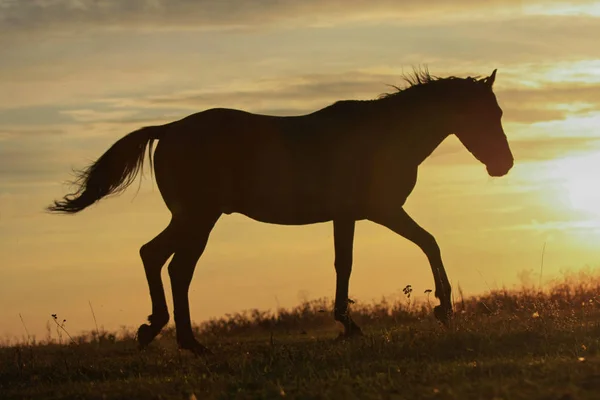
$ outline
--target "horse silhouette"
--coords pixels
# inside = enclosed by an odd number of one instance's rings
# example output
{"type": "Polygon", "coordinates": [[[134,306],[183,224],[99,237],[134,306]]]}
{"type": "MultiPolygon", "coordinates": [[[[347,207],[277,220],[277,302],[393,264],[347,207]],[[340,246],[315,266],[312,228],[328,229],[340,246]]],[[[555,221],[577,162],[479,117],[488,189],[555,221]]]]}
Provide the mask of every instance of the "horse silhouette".
{"type": "Polygon", "coordinates": [[[231,109],[210,109],[161,126],[144,127],[123,137],[88,168],[78,173],[77,190],[47,208],[52,212],[77,213],[106,196],[122,192],[131,184],[142,167],[147,149],[159,190],[172,215],[170,222],[162,232],[140,248],[152,302],[152,313],[138,331],[138,343],[147,346],[168,322],[169,316],[160,270],[172,254],[168,270],[171,279],[177,342],[180,348],[199,354],[210,351],[195,339],[190,321],[188,291],[195,267],[205,248],[211,231],[221,214],[240,213],[260,222],[284,225],[300,225],[333,221],[336,280],[334,318],[344,325],[344,337],[361,334],[361,330],[348,314],[348,291],[353,259],[353,243],[356,220],[369,220],[386,227],[418,245],[428,258],[435,282],[435,295],[440,301],[433,314],[446,325],[452,315],[451,290],[436,239],[412,219],[402,207],[416,184],[418,167],[446,137],[454,133],[466,148],[485,165],[490,176],[503,176],[513,167],[513,157],[501,123],[502,113],[492,89],[497,70],[485,78],[433,77],[425,70],[406,77],[407,87],[371,100],[352,100],[340,101],[310,114],[284,117],[255,114],[231,109]],[[153,144],[157,140],[158,144],[152,157],[153,144]]]}

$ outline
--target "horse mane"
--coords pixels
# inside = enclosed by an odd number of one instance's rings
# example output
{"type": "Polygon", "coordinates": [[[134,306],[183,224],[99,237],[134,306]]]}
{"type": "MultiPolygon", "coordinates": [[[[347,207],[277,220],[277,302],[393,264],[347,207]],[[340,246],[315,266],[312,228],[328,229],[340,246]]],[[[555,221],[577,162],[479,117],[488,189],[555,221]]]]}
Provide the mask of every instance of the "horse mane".
{"type": "Polygon", "coordinates": [[[410,89],[419,88],[433,84],[442,84],[462,82],[477,83],[479,76],[473,77],[462,78],[454,76],[442,77],[431,75],[427,67],[421,69],[417,68],[413,69],[412,73],[402,74],[401,78],[404,80],[407,85],[403,87],[401,87],[394,85],[388,85],[395,89],[395,91],[390,93],[383,93],[375,100],[384,99],[397,96],[402,93],[410,89]]]}
{"type": "Polygon", "coordinates": [[[405,95],[412,94],[408,97],[425,95],[430,91],[426,89],[452,86],[466,88],[479,81],[479,76],[462,78],[454,76],[442,77],[431,75],[427,67],[422,68],[414,68],[412,73],[401,74],[401,78],[406,83],[403,87],[392,85],[387,85],[395,89],[393,92],[380,94],[377,98],[364,100],[340,100],[318,111],[339,112],[345,113],[356,108],[364,110],[364,107],[371,105],[374,106],[384,100],[400,99],[409,100],[405,95]]]}

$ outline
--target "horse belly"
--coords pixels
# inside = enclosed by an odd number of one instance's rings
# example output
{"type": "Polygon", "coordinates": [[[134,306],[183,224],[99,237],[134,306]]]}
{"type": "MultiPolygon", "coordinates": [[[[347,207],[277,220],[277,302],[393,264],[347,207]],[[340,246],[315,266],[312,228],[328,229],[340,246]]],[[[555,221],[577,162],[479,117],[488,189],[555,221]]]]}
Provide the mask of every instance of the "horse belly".
{"type": "Polygon", "coordinates": [[[302,225],[330,221],[334,219],[347,218],[357,220],[365,218],[366,210],[366,204],[361,196],[326,180],[318,177],[310,177],[306,179],[299,179],[275,179],[266,183],[257,183],[237,192],[224,203],[222,207],[224,213],[239,213],[261,222],[288,225],[302,225]]]}
{"type": "Polygon", "coordinates": [[[333,219],[333,208],[327,196],[323,191],[313,190],[308,185],[304,185],[300,182],[286,181],[277,179],[267,183],[243,181],[244,189],[236,191],[222,204],[223,213],[239,213],[261,222],[288,225],[300,225],[324,222],[333,219]]]}
{"type": "Polygon", "coordinates": [[[334,219],[330,213],[324,211],[306,210],[306,208],[289,210],[283,209],[279,205],[274,209],[256,209],[258,208],[246,209],[242,208],[238,211],[232,211],[239,213],[259,222],[282,225],[305,225],[330,221],[334,219]]]}

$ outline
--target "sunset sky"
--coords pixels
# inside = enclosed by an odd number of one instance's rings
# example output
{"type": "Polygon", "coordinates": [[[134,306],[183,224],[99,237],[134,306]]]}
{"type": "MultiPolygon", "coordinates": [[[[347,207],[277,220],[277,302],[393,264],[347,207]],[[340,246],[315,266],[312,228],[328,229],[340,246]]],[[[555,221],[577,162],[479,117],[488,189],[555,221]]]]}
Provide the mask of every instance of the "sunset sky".
{"type": "MultiPolygon", "coordinates": [[[[600,265],[600,1],[502,1],[228,0],[0,0],[0,340],[24,335],[20,312],[29,331],[43,340],[50,315],[56,313],[72,334],[95,328],[89,304],[93,305],[98,324],[109,330],[140,325],[150,312],[150,300],[138,249],[165,227],[170,215],[149,175],[120,197],[105,200],[75,216],[46,215],[44,207],[67,192],[71,169],[85,167],[118,139],[141,126],[165,123],[207,108],[228,107],[279,115],[300,115],[342,99],[371,99],[391,89],[387,84],[403,85],[401,74],[425,64],[433,75],[487,75],[498,68],[495,90],[504,113],[503,123],[515,157],[515,168],[504,178],[494,178],[451,136],[421,167],[418,184],[405,209],[438,239],[452,284],[470,294],[538,281],[544,242],[543,282],[559,277],[562,271],[600,265]]],[[[300,227],[285,227],[261,224],[238,215],[222,216],[198,265],[190,294],[192,317],[196,322],[249,308],[271,309],[294,306],[303,300],[334,296],[332,223],[300,227]]],[[[434,286],[427,259],[415,245],[368,221],[357,223],[351,297],[365,302],[401,296],[403,287],[410,283],[417,294],[434,286]]],[[[165,268],[166,289],[170,291],[165,268]]]]}

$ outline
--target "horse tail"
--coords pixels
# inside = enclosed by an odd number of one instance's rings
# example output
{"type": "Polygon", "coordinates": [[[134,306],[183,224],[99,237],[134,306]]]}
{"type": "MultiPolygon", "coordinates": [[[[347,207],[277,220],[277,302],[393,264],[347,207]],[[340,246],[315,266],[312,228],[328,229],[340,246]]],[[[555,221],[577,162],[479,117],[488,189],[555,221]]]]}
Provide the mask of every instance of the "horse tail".
{"type": "Polygon", "coordinates": [[[151,126],[142,128],[126,135],[111,146],[105,153],[86,169],[75,171],[76,178],[71,183],[77,187],[76,191],[65,196],[54,203],[46,209],[51,212],[74,214],[88,207],[106,196],[122,193],[133,181],[141,170],[143,174],[143,164],[147,147],[148,151],[151,173],[153,168],[152,152],[154,141],[159,139],[164,134],[166,126],[151,126]]]}

